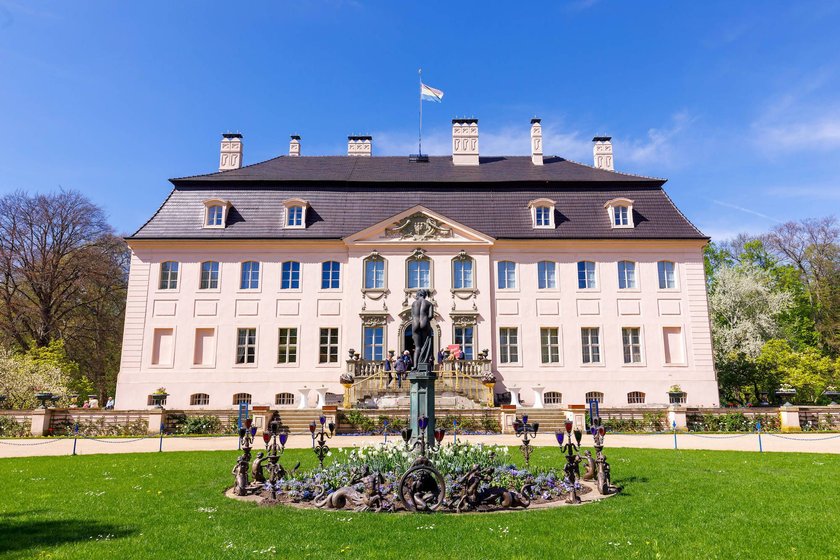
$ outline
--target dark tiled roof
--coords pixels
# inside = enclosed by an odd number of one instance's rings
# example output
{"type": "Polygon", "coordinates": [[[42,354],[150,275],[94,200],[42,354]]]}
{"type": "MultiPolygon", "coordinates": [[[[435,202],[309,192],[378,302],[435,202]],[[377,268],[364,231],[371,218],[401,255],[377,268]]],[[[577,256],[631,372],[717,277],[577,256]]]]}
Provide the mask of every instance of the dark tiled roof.
{"type": "Polygon", "coordinates": [[[450,157],[432,156],[427,163],[410,162],[408,157],[370,157],[316,156],[294,157],[282,156],[234,170],[171,180],[176,185],[184,184],[253,181],[284,182],[288,181],[309,182],[334,181],[360,183],[398,182],[441,183],[556,182],[585,182],[612,183],[640,182],[662,185],[665,180],[602,170],[554,156],[545,157],[543,166],[533,166],[530,156],[481,157],[479,166],[454,166],[450,157]]]}
{"type": "MultiPolygon", "coordinates": [[[[203,181],[187,185],[175,180],[176,188],[159,210],[132,238],[139,239],[151,238],[186,239],[307,239],[342,238],[374,225],[416,205],[421,205],[448,218],[495,238],[549,239],[704,239],[703,235],[678,210],[661,187],[661,180],[557,183],[455,184],[439,184],[432,187],[410,183],[398,184],[294,181],[270,184],[241,181],[203,181]],[[635,229],[612,229],[604,203],[619,196],[634,199],[635,229]],[[555,230],[533,229],[528,202],[538,198],[548,198],[556,201],[555,230]],[[283,201],[293,197],[304,198],[309,204],[306,229],[286,229],[282,227],[283,201]],[[204,201],[211,198],[229,200],[232,204],[225,229],[203,229],[204,201]]],[[[311,158],[329,160],[334,158],[311,158]]]]}

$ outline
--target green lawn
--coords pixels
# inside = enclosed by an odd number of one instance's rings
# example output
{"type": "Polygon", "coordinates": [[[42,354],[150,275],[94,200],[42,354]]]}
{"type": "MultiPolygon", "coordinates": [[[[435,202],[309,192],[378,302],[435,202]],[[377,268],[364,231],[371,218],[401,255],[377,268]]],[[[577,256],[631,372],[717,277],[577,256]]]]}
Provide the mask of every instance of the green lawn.
{"type": "MultiPolygon", "coordinates": [[[[223,496],[236,452],[196,452],[13,459],[0,459],[0,558],[208,558],[397,558],[414,560],[424,558],[666,558],[840,558],[840,455],[653,450],[607,449],[615,482],[625,487],[622,494],[599,503],[550,510],[478,515],[399,515],[309,511],[236,502],[223,496]]],[[[561,464],[558,450],[539,448],[532,462],[561,464]]],[[[309,450],[287,452],[286,463],[301,457],[306,468],[315,465],[309,450]]]]}

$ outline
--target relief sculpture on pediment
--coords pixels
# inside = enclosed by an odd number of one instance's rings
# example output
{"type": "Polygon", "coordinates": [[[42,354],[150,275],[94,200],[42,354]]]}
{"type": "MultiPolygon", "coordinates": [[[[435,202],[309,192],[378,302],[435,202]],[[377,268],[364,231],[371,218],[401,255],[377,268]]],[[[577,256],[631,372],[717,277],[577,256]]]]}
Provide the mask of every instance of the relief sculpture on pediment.
{"type": "Polygon", "coordinates": [[[450,238],[454,235],[452,229],[442,225],[439,221],[421,212],[417,212],[390,227],[385,230],[385,236],[389,238],[397,238],[405,240],[422,241],[445,238],[450,238]]]}

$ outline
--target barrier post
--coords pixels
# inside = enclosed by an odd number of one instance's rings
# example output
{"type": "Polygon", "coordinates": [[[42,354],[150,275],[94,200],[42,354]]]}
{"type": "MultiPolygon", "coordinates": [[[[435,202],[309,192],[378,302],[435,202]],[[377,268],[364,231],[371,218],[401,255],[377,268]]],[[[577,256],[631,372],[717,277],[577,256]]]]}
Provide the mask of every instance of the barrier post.
{"type": "Polygon", "coordinates": [[[74,424],[74,441],[73,445],[72,456],[76,456],[78,454],[76,453],[77,439],[79,430],[79,426],[78,421],[74,424]]]}
{"type": "Polygon", "coordinates": [[[678,449],[677,438],[677,426],[676,421],[672,421],[672,425],[674,442],[674,450],[678,449]]]}
{"type": "Polygon", "coordinates": [[[164,425],[162,422],[160,425],[159,448],[159,452],[162,452],[162,446],[164,429],[164,425]]]}
{"type": "Polygon", "coordinates": [[[757,420],[756,427],[756,428],[758,436],[759,450],[761,454],[763,451],[761,436],[761,422],[757,420]]]}
{"type": "Polygon", "coordinates": [[[388,422],[386,418],[383,422],[384,440],[384,444],[387,445],[388,431],[388,422]]]}
{"type": "Polygon", "coordinates": [[[453,445],[458,443],[457,442],[457,419],[453,419],[453,445]]]}

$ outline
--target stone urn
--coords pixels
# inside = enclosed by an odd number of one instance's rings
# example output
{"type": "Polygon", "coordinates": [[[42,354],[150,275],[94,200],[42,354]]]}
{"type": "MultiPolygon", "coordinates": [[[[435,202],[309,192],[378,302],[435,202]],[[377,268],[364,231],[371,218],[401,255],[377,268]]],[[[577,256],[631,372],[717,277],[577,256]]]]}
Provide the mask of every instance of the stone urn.
{"type": "Polygon", "coordinates": [[[352,407],[351,396],[350,391],[354,383],[354,378],[352,374],[348,373],[341,374],[339,381],[344,390],[343,402],[342,404],[343,408],[347,409],[352,407]]]}

